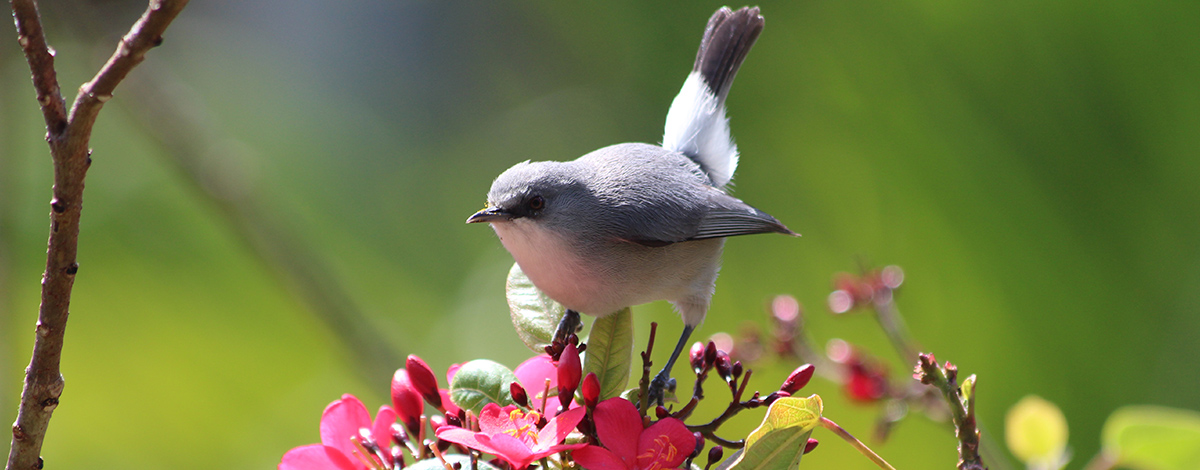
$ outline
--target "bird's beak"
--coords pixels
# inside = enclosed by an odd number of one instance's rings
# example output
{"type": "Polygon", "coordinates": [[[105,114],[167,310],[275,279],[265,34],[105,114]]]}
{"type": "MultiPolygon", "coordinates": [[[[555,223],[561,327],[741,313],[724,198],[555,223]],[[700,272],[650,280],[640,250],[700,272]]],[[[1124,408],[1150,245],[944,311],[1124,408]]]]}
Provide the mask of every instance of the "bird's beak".
{"type": "Polygon", "coordinates": [[[511,220],[513,216],[512,214],[499,207],[487,207],[475,213],[466,220],[466,223],[480,223],[511,220]]]}

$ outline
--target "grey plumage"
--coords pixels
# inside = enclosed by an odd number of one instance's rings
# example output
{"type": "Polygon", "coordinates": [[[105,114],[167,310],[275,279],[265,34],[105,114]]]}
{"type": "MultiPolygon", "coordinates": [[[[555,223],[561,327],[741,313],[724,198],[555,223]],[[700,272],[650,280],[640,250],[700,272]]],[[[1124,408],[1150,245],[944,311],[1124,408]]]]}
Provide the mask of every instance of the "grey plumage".
{"type": "Polygon", "coordinates": [[[765,24],[757,8],[720,9],[710,18],[693,69],[668,112],[662,146],[634,143],[611,145],[568,162],[521,162],[497,177],[488,195],[488,207],[471,216],[467,223],[488,222],[535,286],[570,310],[602,317],[628,306],[664,299],[676,306],[685,324],[683,333],[663,371],[652,382],[652,398],[661,403],[670,370],[692,331],[704,320],[714,291],[725,237],[770,232],[796,235],[775,218],[724,192],[736,168],[738,156],[730,131],[723,104],[736,73],[765,24]]]}

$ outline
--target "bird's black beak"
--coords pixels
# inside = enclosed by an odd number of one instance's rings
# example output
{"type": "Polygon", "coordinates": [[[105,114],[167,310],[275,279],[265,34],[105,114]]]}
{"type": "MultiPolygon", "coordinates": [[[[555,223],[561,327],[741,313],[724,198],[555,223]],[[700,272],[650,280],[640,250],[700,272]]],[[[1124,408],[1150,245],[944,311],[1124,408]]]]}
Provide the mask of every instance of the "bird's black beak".
{"type": "Polygon", "coordinates": [[[499,207],[487,207],[475,213],[466,220],[466,223],[480,223],[511,220],[513,218],[513,214],[499,207]]]}

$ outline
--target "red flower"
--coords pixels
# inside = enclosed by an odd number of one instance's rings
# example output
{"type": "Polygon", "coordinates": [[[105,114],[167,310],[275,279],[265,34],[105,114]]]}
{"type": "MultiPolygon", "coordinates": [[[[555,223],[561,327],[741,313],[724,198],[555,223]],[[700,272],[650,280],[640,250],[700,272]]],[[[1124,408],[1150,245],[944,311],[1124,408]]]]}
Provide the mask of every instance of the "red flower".
{"type": "Polygon", "coordinates": [[[590,445],[573,452],[572,456],[580,465],[590,470],[658,470],[676,468],[695,450],[696,439],[680,420],[667,417],[642,430],[642,419],[635,406],[627,400],[618,397],[603,401],[596,408],[594,415],[598,436],[604,447],[590,445]]]}
{"type": "MultiPolygon", "coordinates": [[[[314,444],[293,448],[284,455],[278,467],[279,470],[363,470],[369,468],[354,454],[359,453],[351,440],[352,437],[363,439],[365,434],[367,438],[374,438],[380,447],[386,448],[391,445],[391,437],[390,426],[396,422],[397,415],[390,407],[382,406],[373,424],[368,411],[361,401],[352,395],[347,394],[327,406],[322,415],[320,426],[321,444],[314,444]]],[[[374,456],[361,456],[365,458],[379,459],[374,456]]]]}
{"type": "Polygon", "coordinates": [[[583,448],[585,444],[558,445],[585,416],[585,409],[578,408],[560,414],[547,422],[544,428],[538,429],[537,424],[541,417],[537,412],[525,412],[513,405],[502,408],[494,403],[488,403],[482,410],[478,420],[481,432],[473,432],[459,427],[447,426],[439,429],[436,435],[440,439],[492,454],[511,464],[517,470],[523,469],[534,461],[561,451],[583,448]]]}

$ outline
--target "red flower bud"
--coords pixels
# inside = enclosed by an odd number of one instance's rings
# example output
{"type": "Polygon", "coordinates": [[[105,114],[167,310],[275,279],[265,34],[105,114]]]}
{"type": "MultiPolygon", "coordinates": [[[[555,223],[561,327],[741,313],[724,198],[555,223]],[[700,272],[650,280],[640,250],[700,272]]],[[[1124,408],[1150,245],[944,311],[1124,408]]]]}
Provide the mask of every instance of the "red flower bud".
{"type": "Polygon", "coordinates": [[[723,457],[723,447],[716,445],[709,450],[708,455],[708,460],[706,468],[708,468],[715,464],[720,462],[723,457]]]}
{"type": "Polygon", "coordinates": [[[517,382],[512,382],[510,385],[510,393],[515,403],[524,408],[528,408],[529,406],[527,394],[524,388],[517,382]]]}
{"type": "Polygon", "coordinates": [[[391,386],[391,393],[393,406],[399,418],[413,435],[417,434],[420,428],[420,417],[423,411],[424,407],[420,394],[414,389],[408,372],[404,369],[400,369],[395,372],[391,386]]]}
{"type": "Polygon", "coordinates": [[[448,425],[448,420],[444,416],[435,414],[429,417],[429,424],[431,429],[435,432],[442,427],[448,425]]]}
{"type": "Polygon", "coordinates": [[[670,413],[664,406],[658,405],[655,409],[655,414],[658,419],[663,419],[669,417],[670,413]]]}
{"type": "Polygon", "coordinates": [[[568,343],[559,359],[557,366],[558,384],[558,393],[562,411],[568,410],[570,402],[574,399],[574,394],[580,383],[582,372],[582,367],[577,347],[574,344],[568,343]]]}
{"type": "Polygon", "coordinates": [[[589,409],[594,409],[598,401],[600,390],[600,384],[597,375],[590,371],[583,380],[581,389],[583,398],[586,406],[589,409]]]}
{"type": "Polygon", "coordinates": [[[815,367],[811,364],[804,364],[793,371],[782,384],[779,390],[790,394],[794,394],[809,383],[814,373],[815,367]]]}
{"type": "Polygon", "coordinates": [[[813,451],[817,447],[819,443],[817,439],[809,438],[804,447],[803,454],[807,454],[813,451]]]}
{"type": "Polygon", "coordinates": [[[732,374],[735,379],[740,378],[743,372],[743,367],[741,361],[735,361],[732,367],[732,374]]]}
{"type": "Polygon", "coordinates": [[[705,350],[705,369],[712,368],[716,361],[717,357],[717,350],[715,342],[710,340],[707,344],[705,350]]]}
{"type": "Polygon", "coordinates": [[[699,342],[695,342],[690,349],[689,356],[690,363],[695,373],[699,374],[704,368],[704,357],[705,347],[703,343],[699,342]]]}
{"type": "Polygon", "coordinates": [[[730,381],[732,377],[732,364],[729,355],[724,351],[718,350],[715,363],[716,369],[721,378],[727,381],[730,381]]]}
{"type": "Polygon", "coordinates": [[[441,397],[438,391],[439,387],[436,377],[430,367],[421,359],[415,355],[409,355],[406,362],[406,367],[409,373],[413,386],[422,397],[435,408],[442,409],[441,397]]]}

